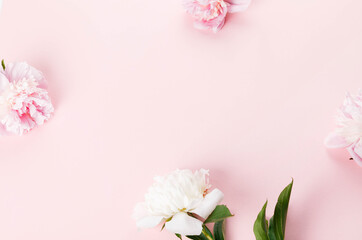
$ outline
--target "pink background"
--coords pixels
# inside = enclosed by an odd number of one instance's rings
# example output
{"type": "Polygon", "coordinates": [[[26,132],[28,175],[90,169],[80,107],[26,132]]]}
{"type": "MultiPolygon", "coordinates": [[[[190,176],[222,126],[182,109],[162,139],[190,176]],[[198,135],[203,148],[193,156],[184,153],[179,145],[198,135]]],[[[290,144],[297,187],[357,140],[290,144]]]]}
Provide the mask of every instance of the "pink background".
{"type": "Polygon", "coordinates": [[[0,240],[58,240],[173,239],[172,234],[155,229],[138,232],[131,217],[133,206],[141,200],[154,175],[165,174],[177,168],[206,168],[211,170],[211,182],[226,194],[224,201],[236,216],[227,222],[228,240],[255,239],[251,227],[265,200],[269,198],[268,216],[272,214],[277,195],[294,177],[295,181],[287,226],[287,240],[362,239],[362,169],[349,160],[345,150],[325,150],[322,139],[334,128],[334,116],[347,91],[356,92],[361,85],[362,73],[362,2],[353,0],[254,0],[247,12],[230,15],[223,30],[215,35],[193,29],[191,19],[184,13],[179,0],[156,1],[126,0],[5,0],[0,18],[0,56],[8,61],[26,61],[44,72],[49,82],[51,95],[56,109],[55,115],[48,123],[23,137],[0,138],[0,240]]]}

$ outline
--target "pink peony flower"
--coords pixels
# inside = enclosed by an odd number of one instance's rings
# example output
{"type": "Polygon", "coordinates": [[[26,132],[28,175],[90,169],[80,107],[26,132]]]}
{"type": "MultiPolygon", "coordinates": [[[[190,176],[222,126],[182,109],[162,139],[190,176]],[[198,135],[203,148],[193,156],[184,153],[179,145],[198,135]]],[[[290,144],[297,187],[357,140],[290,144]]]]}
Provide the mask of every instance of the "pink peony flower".
{"type": "Polygon", "coordinates": [[[3,63],[0,73],[0,135],[21,135],[29,131],[35,127],[42,124],[51,117],[54,110],[53,106],[46,90],[46,84],[44,76],[41,72],[24,62],[18,63],[10,63],[6,65],[3,63]]]}
{"type": "Polygon", "coordinates": [[[344,103],[337,118],[337,122],[339,127],[327,137],[325,141],[325,145],[330,148],[347,148],[351,156],[355,161],[358,165],[362,167],[362,91],[360,90],[358,95],[351,95],[347,93],[344,103]]]}
{"type": "Polygon", "coordinates": [[[211,29],[215,32],[217,32],[223,27],[227,13],[237,12],[246,10],[252,0],[192,0],[183,0],[183,4],[187,12],[193,16],[194,20],[194,26],[199,29],[211,29]]]}

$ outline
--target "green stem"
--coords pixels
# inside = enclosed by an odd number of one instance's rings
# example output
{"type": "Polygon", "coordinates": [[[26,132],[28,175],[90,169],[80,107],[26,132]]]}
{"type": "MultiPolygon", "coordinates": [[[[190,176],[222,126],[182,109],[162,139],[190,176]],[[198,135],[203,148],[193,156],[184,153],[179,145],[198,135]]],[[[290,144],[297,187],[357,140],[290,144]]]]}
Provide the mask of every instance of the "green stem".
{"type": "Polygon", "coordinates": [[[202,233],[206,238],[206,239],[210,240],[214,240],[212,235],[209,235],[205,228],[203,228],[202,233]]]}

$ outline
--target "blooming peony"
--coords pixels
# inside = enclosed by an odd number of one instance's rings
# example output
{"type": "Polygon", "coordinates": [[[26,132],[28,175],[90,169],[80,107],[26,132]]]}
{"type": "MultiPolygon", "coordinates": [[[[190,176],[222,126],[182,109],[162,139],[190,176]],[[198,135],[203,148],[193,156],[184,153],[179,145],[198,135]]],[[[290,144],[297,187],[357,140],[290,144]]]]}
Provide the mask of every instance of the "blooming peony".
{"type": "Polygon", "coordinates": [[[165,223],[165,228],[171,232],[183,235],[201,235],[203,222],[195,217],[195,215],[205,219],[211,214],[217,205],[223,199],[223,193],[217,189],[209,192],[210,186],[208,180],[208,170],[201,169],[195,172],[188,170],[177,170],[164,177],[155,177],[153,185],[149,188],[148,192],[145,196],[145,202],[138,204],[133,212],[139,228],[147,228],[154,227],[162,222],[165,223]]]}
{"type": "Polygon", "coordinates": [[[347,93],[344,103],[340,110],[337,120],[339,127],[327,137],[325,141],[325,145],[330,148],[347,148],[352,158],[356,161],[358,165],[362,167],[362,91],[360,90],[358,95],[353,96],[347,93]]]}
{"type": "Polygon", "coordinates": [[[54,110],[53,106],[46,90],[45,89],[45,79],[42,73],[36,69],[23,62],[19,63],[15,63],[3,64],[0,74],[0,135],[13,135],[11,134],[21,135],[29,131],[38,125],[42,125],[45,121],[49,119],[54,110]]]}
{"type": "Polygon", "coordinates": [[[194,26],[199,29],[211,29],[215,32],[219,31],[223,27],[227,13],[237,12],[246,10],[250,4],[251,0],[183,0],[183,4],[187,12],[193,16],[194,20],[194,26]]]}

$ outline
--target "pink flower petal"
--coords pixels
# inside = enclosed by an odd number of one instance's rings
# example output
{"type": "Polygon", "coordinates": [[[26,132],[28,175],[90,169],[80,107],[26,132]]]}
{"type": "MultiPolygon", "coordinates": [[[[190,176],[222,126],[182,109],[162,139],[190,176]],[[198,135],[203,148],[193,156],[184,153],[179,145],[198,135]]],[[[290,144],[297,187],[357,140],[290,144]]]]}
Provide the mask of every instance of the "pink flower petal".
{"type": "Polygon", "coordinates": [[[0,136],[7,136],[9,134],[6,129],[5,126],[4,127],[1,123],[0,125],[0,136]]]}
{"type": "Polygon", "coordinates": [[[218,26],[214,27],[213,28],[213,32],[216,33],[221,30],[224,25],[225,21],[225,17],[220,24],[218,26]]]}
{"type": "Polygon", "coordinates": [[[227,0],[229,1],[225,1],[231,5],[229,6],[228,7],[228,12],[231,13],[245,11],[249,6],[251,2],[251,0],[227,0]]]}
{"type": "Polygon", "coordinates": [[[208,25],[200,21],[194,21],[194,26],[196,29],[203,30],[208,29],[209,27],[208,25]]]}
{"type": "Polygon", "coordinates": [[[183,4],[187,12],[193,17],[195,22],[194,27],[200,29],[211,29],[215,32],[219,31],[222,27],[224,23],[224,20],[226,16],[228,7],[229,4],[222,0],[212,0],[214,1],[206,0],[183,0],[183,4]]]}
{"type": "Polygon", "coordinates": [[[9,84],[9,81],[4,74],[0,72],[0,94],[6,89],[9,84]]]}
{"type": "Polygon", "coordinates": [[[327,137],[324,142],[325,146],[329,148],[343,148],[347,147],[351,144],[346,141],[343,137],[334,132],[331,132],[327,137]]]}
{"type": "Polygon", "coordinates": [[[360,140],[359,142],[354,144],[348,148],[348,150],[351,156],[356,163],[361,167],[362,167],[362,143],[360,140]]]}
{"type": "Polygon", "coordinates": [[[8,79],[12,82],[14,82],[24,79],[22,78],[30,79],[28,78],[33,78],[38,82],[39,86],[39,87],[44,88],[46,87],[46,82],[43,75],[40,71],[29,65],[25,62],[19,62],[17,63],[10,63],[6,65],[5,75],[6,75],[8,79]]]}

